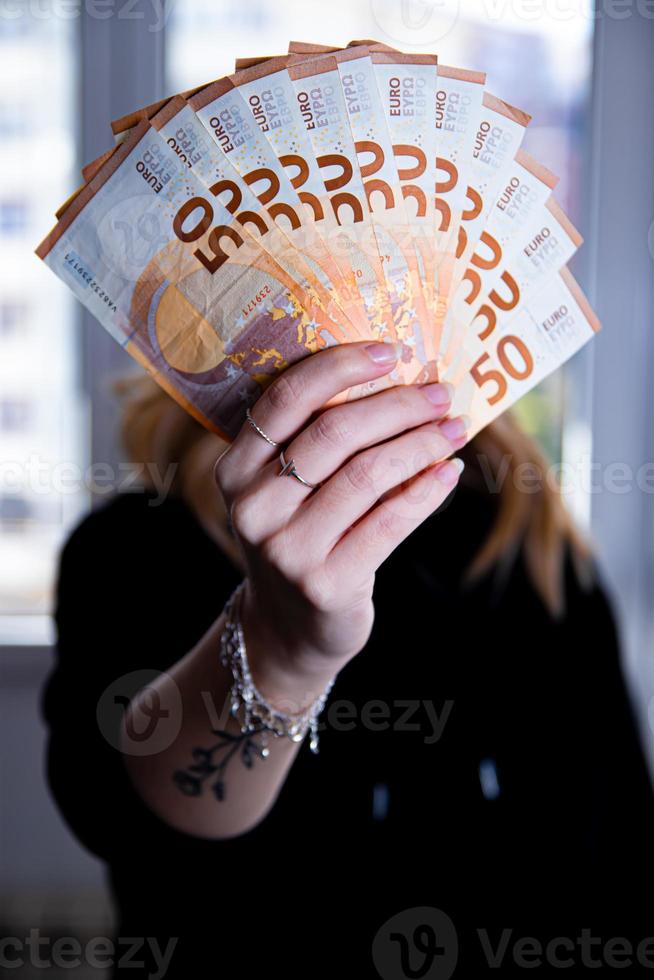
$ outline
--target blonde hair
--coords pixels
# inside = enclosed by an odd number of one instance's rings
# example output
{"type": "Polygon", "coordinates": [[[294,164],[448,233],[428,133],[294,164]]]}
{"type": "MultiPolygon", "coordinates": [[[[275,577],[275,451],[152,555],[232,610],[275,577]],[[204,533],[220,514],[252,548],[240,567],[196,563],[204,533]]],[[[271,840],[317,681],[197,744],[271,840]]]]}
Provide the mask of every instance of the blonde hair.
{"type": "Polygon", "coordinates": [[[567,552],[581,586],[589,589],[594,577],[591,547],[576,526],[562,500],[558,484],[554,482],[549,462],[534,440],[523,431],[511,413],[506,412],[478,434],[468,447],[468,455],[474,454],[477,470],[485,469],[484,477],[499,488],[498,507],[494,523],[487,537],[481,544],[467,572],[468,581],[474,581],[495,568],[499,574],[506,574],[521,549],[528,575],[536,591],[552,616],[561,617],[565,611],[565,561],[567,552]]]}
{"type": "MultiPolygon", "coordinates": [[[[548,477],[548,461],[535,443],[519,426],[510,413],[506,413],[479,433],[464,450],[467,477],[489,492],[494,488],[498,494],[497,513],[489,534],[481,544],[466,573],[466,582],[473,583],[494,570],[499,575],[507,575],[521,550],[532,585],[552,616],[559,617],[565,612],[565,588],[564,577],[566,553],[570,555],[577,575],[582,585],[588,588],[593,578],[591,549],[577,529],[562,501],[559,490],[548,477]],[[520,484],[528,478],[529,493],[520,484]]],[[[148,377],[144,376],[119,382],[115,388],[123,398],[121,433],[125,450],[132,461],[145,462],[164,473],[174,469],[171,491],[185,499],[207,531],[215,537],[237,563],[241,557],[227,531],[226,516],[215,492],[212,475],[214,462],[225,444],[219,437],[207,431],[148,377]]]]}

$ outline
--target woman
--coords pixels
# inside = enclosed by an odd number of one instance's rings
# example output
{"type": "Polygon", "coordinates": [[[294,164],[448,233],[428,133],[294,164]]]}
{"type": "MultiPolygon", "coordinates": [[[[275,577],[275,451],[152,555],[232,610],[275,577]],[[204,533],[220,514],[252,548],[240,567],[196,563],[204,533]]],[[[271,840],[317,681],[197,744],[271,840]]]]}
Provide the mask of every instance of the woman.
{"type": "Polygon", "coordinates": [[[590,953],[602,958],[606,941],[619,935],[642,940],[650,902],[633,898],[633,869],[651,869],[652,795],[621,671],[612,615],[588,554],[546,479],[543,460],[510,419],[503,417],[465,448],[466,472],[453,495],[461,467],[448,457],[465,442],[465,420],[447,419],[450,391],[443,384],[392,389],[318,412],[337,391],[381,377],[392,369],[396,352],[387,345],[350,344],[320,352],[285,371],[252,407],[251,417],[227,452],[160,392],[144,396],[126,413],[125,434],[133,457],[165,468],[178,462],[173,493],[161,503],[155,491],[119,496],[78,526],[62,554],[57,607],[58,661],[45,692],[50,786],[68,822],[86,847],[106,860],[119,916],[117,935],[147,940],[133,957],[147,976],[260,976],[276,969],[304,977],[450,976],[457,956],[459,968],[521,970],[528,936],[543,945],[541,972],[561,967],[552,958],[585,966],[584,927],[601,938],[590,953]],[[228,599],[246,579],[228,615],[240,618],[252,680],[271,709],[295,716],[325,696],[315,754],[308,741],[241,730],[242,716],[229,717],[234,668],[221,660],[228,599]],[[281,446],[298,479],[278,462],[281,446]],[[545,947],[553,937],[569,937],[563,946],[545,947]]]}

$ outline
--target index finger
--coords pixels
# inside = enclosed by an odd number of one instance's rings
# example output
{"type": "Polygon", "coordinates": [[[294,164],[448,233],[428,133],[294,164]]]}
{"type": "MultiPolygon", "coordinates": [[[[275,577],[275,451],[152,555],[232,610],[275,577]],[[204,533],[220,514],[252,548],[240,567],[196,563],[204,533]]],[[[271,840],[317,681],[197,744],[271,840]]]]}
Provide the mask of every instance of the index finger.
{"type": "Polygon", "coordinates": [[[234,441],[220,459],[220,471],[228,484],[232,484],[238,473],[237,482],[241,485],[280,452],[280,448],[296,435],[310,420],[311,415],[344,391],[360,385],[371,385],[363,394],[379,389],[375,382],[389,374],[397,361],[401,344],[365,341],[353,343],[336,345],[311,355],[291,366],[273,381],[251,408],[252,420],[261,432],[246,420],[234,441]],[[279,445],[272,446],[261,433],[279,445]]]}

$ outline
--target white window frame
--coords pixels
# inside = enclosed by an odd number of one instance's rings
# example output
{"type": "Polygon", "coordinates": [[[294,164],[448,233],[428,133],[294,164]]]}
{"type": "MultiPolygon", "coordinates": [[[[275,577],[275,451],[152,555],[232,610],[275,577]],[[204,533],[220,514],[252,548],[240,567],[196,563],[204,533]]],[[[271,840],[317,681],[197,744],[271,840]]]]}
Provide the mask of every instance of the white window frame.
{"type": "MultiPolygon", "coordinates": [[[[604,327],[592,345],[592,396],[589,407],[593,445],[592,457],[598,486],[604,487],[615,463],[624,465],[633,478],[654,456],[654,395],[650,377],[654,372],[654,186],[651,169],[654,141],[651,93],[654,89],[654,11],[634,2],[617,12],[599,2],[594,38],[593,97],[585,171],[588,175],[582,281],[604,327]]],[[[614,600],[621,628],[625,668],[641,723],[642,736],[654,776],[654,716],[650,704],[654,696],[654,664],[650,655],[654,634],[654,495],[633,486],[627,493],[615,493],[604,489],[591,495],[591,529],[614,600]]]]}

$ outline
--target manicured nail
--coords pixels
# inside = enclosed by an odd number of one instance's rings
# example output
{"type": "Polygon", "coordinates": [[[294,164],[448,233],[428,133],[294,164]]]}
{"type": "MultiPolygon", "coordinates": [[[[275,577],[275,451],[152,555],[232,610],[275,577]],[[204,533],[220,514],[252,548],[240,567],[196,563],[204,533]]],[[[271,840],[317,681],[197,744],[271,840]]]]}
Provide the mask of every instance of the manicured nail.
{"type": "Polygon", "coordinates": [[[434,405],[440,407],[446,407],[451,401],[454,394],[454,389],[452,385],[447,383],[430,383],[420,386],[423,393],[428,400],[434,405]]]}
{"type": "Polygon", "coordinates": [[[376,342],[367,345],[364,349],[372,361],[378,365],[391,365],[397,361],[399,354],[399,344],[393,343],[376,342]]]}
{"type": "Polygon", "coordinates": [[[470,419],[466,416],[460,416],[455,418],[447,419],[439,425],[439,430],[451,443],[455,443],[465,438],[467,430],[470,424],[470,419]]]}
{"type": "Polygon", "coordinates": [[[457,483],[462,471],[464,467],[464,461],[457,457],[439,464],[435,469],[435,473],[436,477],[441,484],[446,487],[452,487],[457,483]]]}

